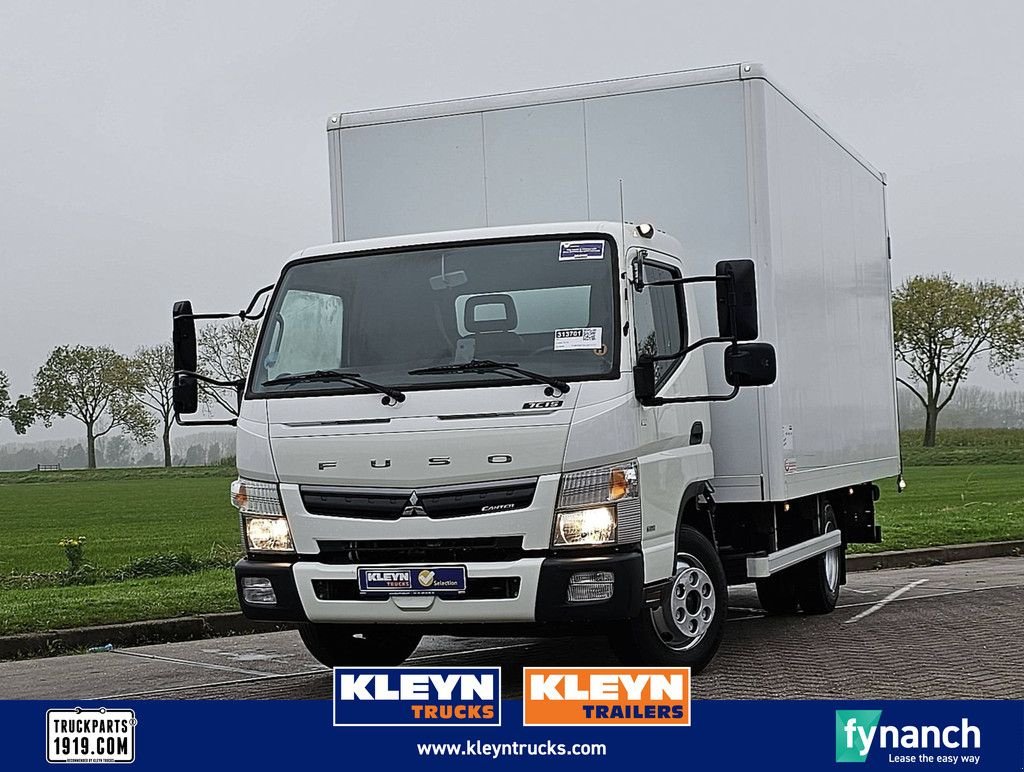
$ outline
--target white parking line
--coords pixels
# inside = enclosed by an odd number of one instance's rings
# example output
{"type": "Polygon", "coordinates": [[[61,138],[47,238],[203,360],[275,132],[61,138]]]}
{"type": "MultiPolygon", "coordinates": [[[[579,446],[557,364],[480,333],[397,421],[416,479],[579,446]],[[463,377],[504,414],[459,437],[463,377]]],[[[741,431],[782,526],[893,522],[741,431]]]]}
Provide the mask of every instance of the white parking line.
{"type": "Polygon", "coordinates": [[[537,646],[538,640],[532,640],[527,642],[475,649],[470,649],[439,653],[435,654],[425,654],[420,656],[408,658],[408,662],[420,661],[470,655],[482,653],[520,648],[532,646],[537,646]]]}
{"type": "Polygon", "coordinates": [[[850,624],[858,621],[882,609],[891,602],[895,600],[908,591],[928,581],[925,579],[921,579],[910,583],[894,591],[884,598],[873,605],[869,608],[850,619],[845,621],[845,624],[850,624]]]}
{"type": "Polygon", "coordinates": [[[202,668],[221,671],[234,672],[247,675],[265,675],[265,672],[252,670],[236,667],[203,662],[127,650],[112,649],[109,653],[136,657],[158,661],[197,667],[202,668]]]}
{"type": "Polygon", "coordinates": [[[324,669],[314,670],[296,673],[266,675],[257,677],[209,683],[188,684],[174,687],[167,687],[149,691],[105,696],[94,699],[102,700],[125,699],[137,699],[188,691],[246,684],[295,678],[305,676],[329,675],[330,670],[324,669]]]}

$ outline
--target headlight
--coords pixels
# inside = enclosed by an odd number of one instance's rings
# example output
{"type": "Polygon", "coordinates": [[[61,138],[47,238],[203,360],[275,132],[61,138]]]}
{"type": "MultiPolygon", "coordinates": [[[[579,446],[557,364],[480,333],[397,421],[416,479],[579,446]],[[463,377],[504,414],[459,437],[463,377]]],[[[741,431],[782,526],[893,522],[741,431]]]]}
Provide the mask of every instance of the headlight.
{"type": "Polygon", "coordinates": [[[616,513],[611,507],[597,507],[588,509],[557,512],[554,540],[555,546],[584,546],[614,543],[616,539],[616,513]]]}
{"type": "Polygon", "coordinates": [[[294,548],[289,526],[285,516],[277,484],[239,479],[231,484],[231,502],[241,512],[244,546],[248,552],[292,552],[294,548]]]}
{"type": "Polygon", "coordinates": [[[295,551],[287,520],[283,517],[252,517],[243,515],[243,526],[247,550],[254,552],[288,552],[295,551]]]}
{"type": "Polygon", "coordinates": [[[553,538],[553,546],[589,546],[635,542],[640,540],[641,523],[640,494],[637,461],[633,461],[569,473],[563,476],[558,497],[553,538]]]}

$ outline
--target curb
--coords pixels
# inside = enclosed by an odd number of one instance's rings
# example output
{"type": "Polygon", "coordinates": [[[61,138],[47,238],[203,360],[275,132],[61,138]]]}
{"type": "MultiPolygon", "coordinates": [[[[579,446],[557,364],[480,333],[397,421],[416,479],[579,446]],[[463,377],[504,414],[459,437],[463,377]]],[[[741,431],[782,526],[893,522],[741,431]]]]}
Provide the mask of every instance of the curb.
{"type": "MultiPolygon", "coordinates": [[[[290,629],[292,625],[251,621],[238,612],[228,612],[167,619],[75,628],[39,633],[26,633],[0,637],[0,660],[12,660],[43,656],[54,656],[111,644],[115,647],[121,647],[271,632],[290,629]]],[[[1024,540],[1015,540],[852,555],[847,556],[847,570],[851,572],[933,565],[961,561],[1010,556],[1024,556],[1024,540]]]]}
{"type": "Polygon", "coordinates": [[[915,549],[848,555],[846,563],[847,571],[861,571],[924,566],[971,560],[1001,557],[1024,556],[1024,540],[1013,541],[987,542],[915,549]]]}
{"type": "Polygon", "coordinates": [[[16,634],[0,637],[0,660],[12,660],[79,652],[92,647],[101,647],[111,644],[117,648],[157,643],[163,643],[270,632],[289,629],[288,625],[251,621],[238,612],[198,614],[186,617],[64,629],[50,632],[16,634]]]}

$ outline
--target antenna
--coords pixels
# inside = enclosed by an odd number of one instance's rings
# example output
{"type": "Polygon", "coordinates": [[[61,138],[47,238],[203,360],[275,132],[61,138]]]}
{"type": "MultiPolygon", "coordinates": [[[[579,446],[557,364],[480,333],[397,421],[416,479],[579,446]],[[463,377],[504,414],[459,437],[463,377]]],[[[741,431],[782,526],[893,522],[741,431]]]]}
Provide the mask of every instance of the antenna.
{"type": "Polygon", "coordinates": [[[626,239],[626,226],[624,208],[624,190],[623,181],[620,177],[619,182],[619,192],[620,214],[620,219],[622,230],[622,248],[625,249],[626,239]]]}

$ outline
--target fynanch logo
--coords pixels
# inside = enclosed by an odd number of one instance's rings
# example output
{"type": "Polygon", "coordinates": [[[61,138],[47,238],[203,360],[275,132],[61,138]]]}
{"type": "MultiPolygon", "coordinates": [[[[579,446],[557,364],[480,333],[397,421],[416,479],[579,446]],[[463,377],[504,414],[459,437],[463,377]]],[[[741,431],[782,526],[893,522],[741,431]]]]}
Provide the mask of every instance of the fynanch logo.
{"type": "Polygon", "coordinates": [[[880,724],[882,710],[836,710],[836,762],[865,762],[875,746],[889,751],[888,761],[895,763],[917,762],[924,751],[935,761],[952,764],[961,763],[974,765],[980,763],[980,753],[948,753],[968,749],[981,749],[981,733],[979,728],[970,724],[967,718],[962,718],[959,725],[936,726],[932,725],[910,725],[896,726],[880,724]]]}

